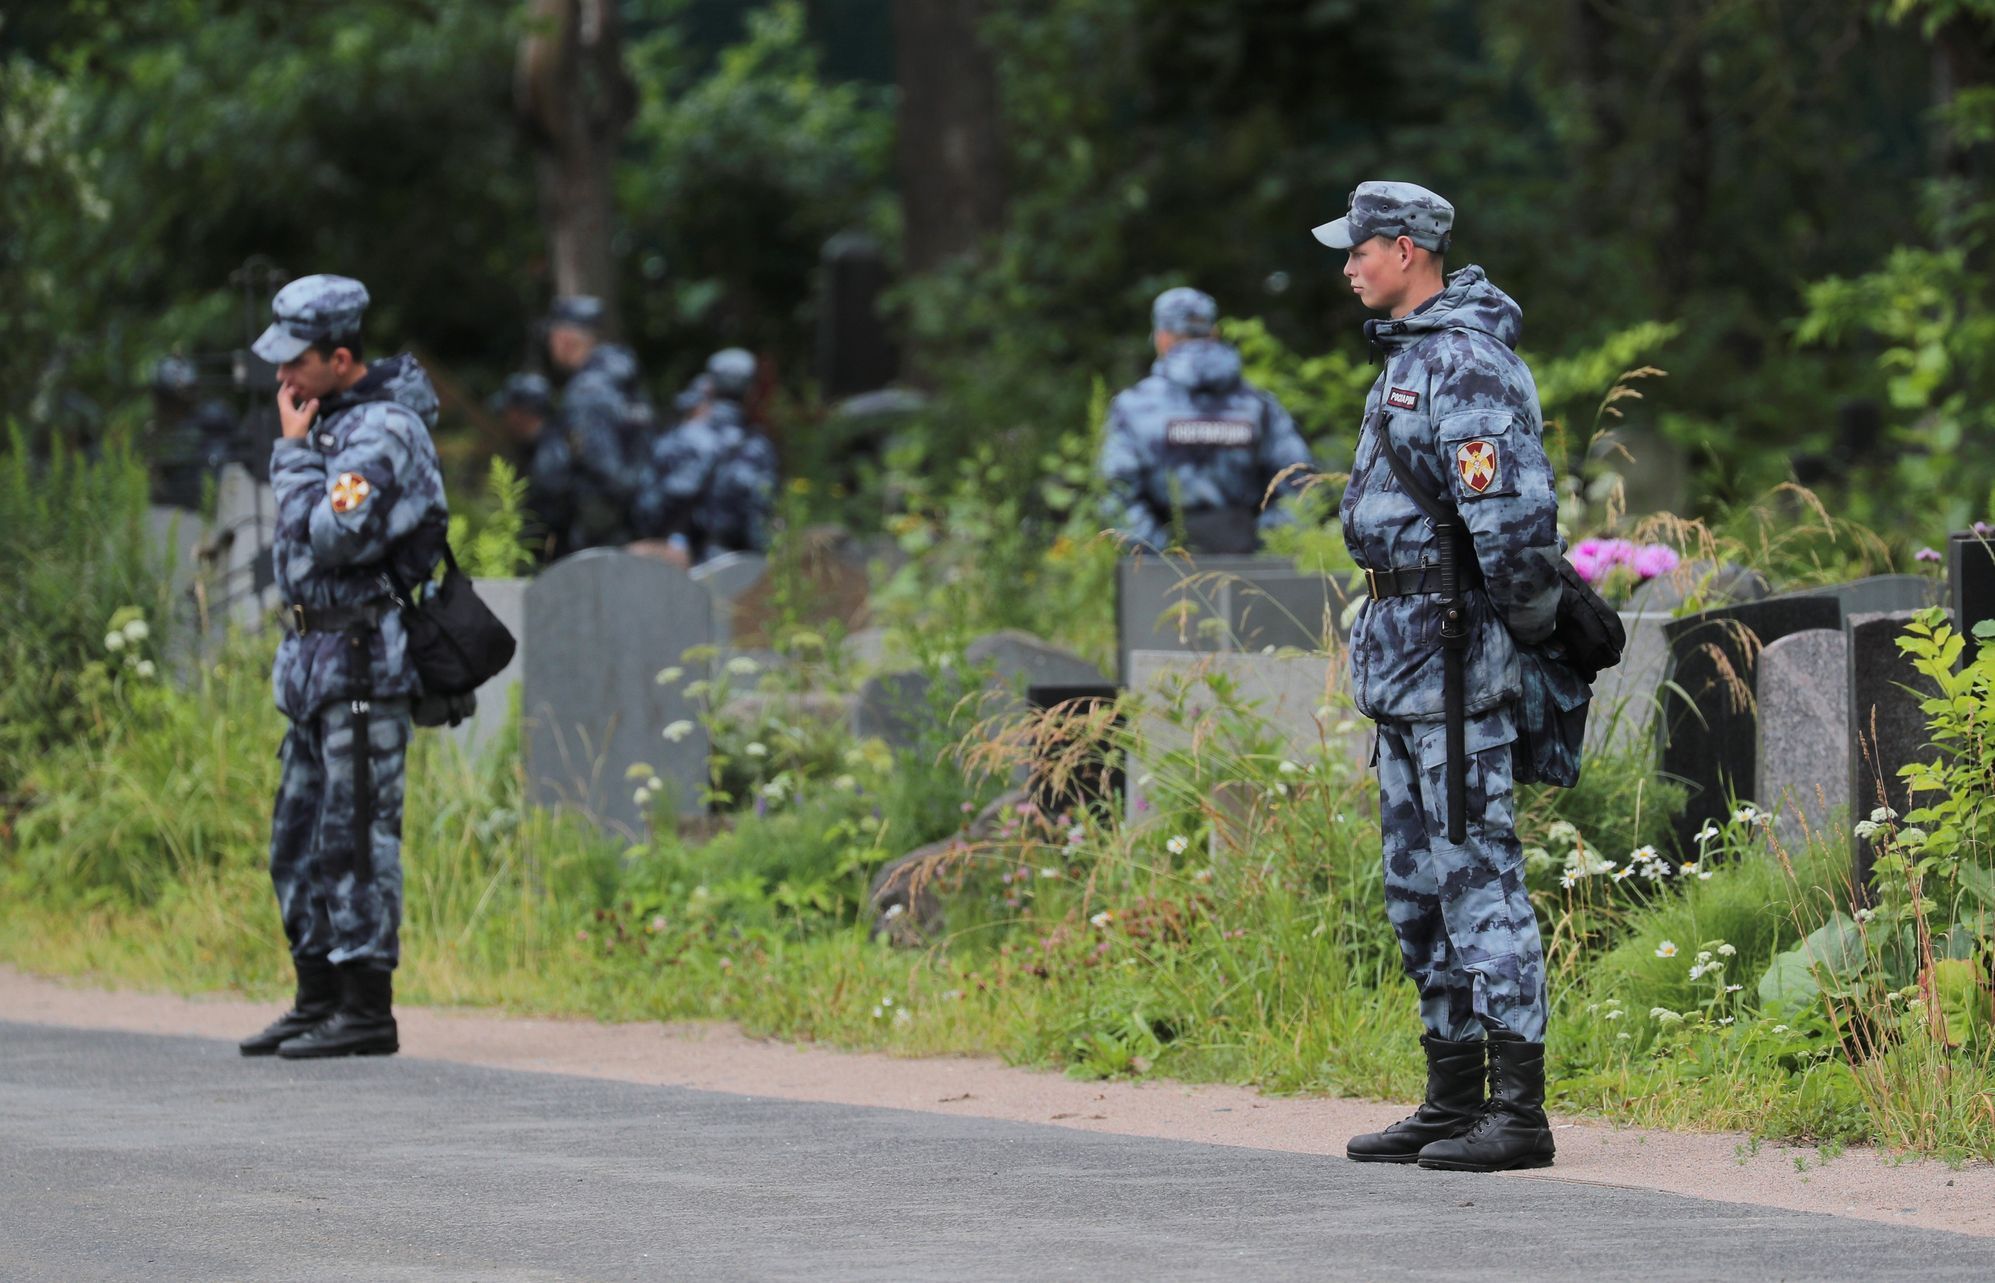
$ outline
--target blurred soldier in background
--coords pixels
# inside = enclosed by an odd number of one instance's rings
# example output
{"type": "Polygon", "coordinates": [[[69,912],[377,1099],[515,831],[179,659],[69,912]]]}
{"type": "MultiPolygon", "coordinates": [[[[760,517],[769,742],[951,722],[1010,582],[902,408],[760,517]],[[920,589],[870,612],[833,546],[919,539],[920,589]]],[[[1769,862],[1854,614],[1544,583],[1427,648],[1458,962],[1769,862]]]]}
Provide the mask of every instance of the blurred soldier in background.
{"type": "Polygon", "coordinates": [[[627,543],[632,539],[631,509],[643,481],[644,463],[656,426],[655,414],[641,387],[637,362],[628,348],[600,340],[604,305],[590,295],[557,298],[548,321],[548,350],[555,368],[567,377],[559,406],[558,432],[564,439],[569,458],[567,498],[569,505],[563,551],[627,543]]]}
{"type": "Polygon", "coordinates": [[[636,518],[639,531],[645,538],[667,541],[670,559],[692,566],[727,551],[763,550],[773,509],[777,470],[774,448],[767,437],[750,425],[744,404],[754,383],[757,365],[754,356],[742,348],[729,348],[713,355],[704,372],[705,398],[688,419],[660,438],[653,449],[649,476],[637,503],[636,518]]]}
{"type": "Polygon", "coordinates": [[[490,406],[500,417],[506,433],[506,458],[527,484],[525,503],[527,518],[524,537],[543,565],[566,553],[565,541],[572,522],[572,460],[564,435],[548,429],[553,415],[553,392],[548,380],[538,373],[522,372],[510,375],[490,406]]]}
{"type": "Polygon", "coordinates": [[[220,470],[237,455],[237,420],[226,404],[216,399],[198,400],[198,377],[194,365],[185,358],[174,354],[157,362],[151,380],[153,416],[148,426],[151,501],[155,504],[198,510],[202,505],[204,488],[211,480],[218,484],[220,470]]]}
{"type": "Polygon", "coordinates": [[[1256,552],[1263,532],[1292,519],[1277,501],[1300,490],[1303,474],[1291,474],[1271,497],[1268,488],[1287,467],[1312,464],[1310,452],[1286,410],[1271,396],[1243,380],[1239,352],[1213,337],[1218,314],[1215,300],[1199,291],[1181,286],[1162,293],[1153,304],[1153,340],[1157,356],[1151,375],[1113,399],[1098,467],[1110,490],[1105,515],[1111,529],[1132,545],[1160,552],[1175,543],[1173,525],[1182,522],[1183,546],[1195,553],[1233,554],[1256,552]]]}

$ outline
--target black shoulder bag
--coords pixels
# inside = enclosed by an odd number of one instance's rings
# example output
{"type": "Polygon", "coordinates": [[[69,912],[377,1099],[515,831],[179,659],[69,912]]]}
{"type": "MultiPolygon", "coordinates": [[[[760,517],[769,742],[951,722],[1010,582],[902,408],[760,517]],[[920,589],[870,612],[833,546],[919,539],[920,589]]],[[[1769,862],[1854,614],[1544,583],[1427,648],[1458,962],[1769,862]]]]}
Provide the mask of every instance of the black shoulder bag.
{"type": "Polygon", "coordinates": [[[476,592],[474,584],[460,569],[447,542],[442,550],[446,569],[441,581],[425,584],[420,594],[413,593],[390,571],[387,576],[391,597],[401,610],[411,658],[423,687],[413,715],[421,726],[456,725],[476,709],[474,690],[508,666],[514,656],[517,641],[476,592]]]}

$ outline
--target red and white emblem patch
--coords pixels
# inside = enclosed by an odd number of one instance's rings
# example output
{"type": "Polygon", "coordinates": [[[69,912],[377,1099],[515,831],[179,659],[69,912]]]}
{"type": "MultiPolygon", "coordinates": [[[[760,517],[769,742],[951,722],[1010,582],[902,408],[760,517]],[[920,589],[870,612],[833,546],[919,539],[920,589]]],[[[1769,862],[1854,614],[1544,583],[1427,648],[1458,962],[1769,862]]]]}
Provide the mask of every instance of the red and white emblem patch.
{"type": "Polygon", "coordinates": [[[330,491],[330,500],[333,513],[342,515],[362,507],[372,494],[371,486],[365,477],[355,472],[346,472],[339,475],[330,491]]]}
{"type": "Polygon", "coordinates": [[[1459,475],[1464,485],[1473,493],[1481,494],[1497,482],[1499,462],[1496,446],[1490,441],[1477,439],[1465,442],[1458,447],[1456,461],[1459,475]]]}

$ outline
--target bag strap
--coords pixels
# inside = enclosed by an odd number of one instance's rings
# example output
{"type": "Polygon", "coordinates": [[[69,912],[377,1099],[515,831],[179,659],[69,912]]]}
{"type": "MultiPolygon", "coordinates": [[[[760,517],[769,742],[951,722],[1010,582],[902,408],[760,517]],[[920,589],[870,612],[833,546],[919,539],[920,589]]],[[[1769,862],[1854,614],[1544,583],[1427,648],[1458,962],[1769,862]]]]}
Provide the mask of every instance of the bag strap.
{"type": "MultiPolygon", "coordinates": [[[[406,608],[412,604],[413,594],[394,571],[392,556],[383,563],[382,577],[398,607],[406,608]]],[[[447,536],[442,547],[443,559],[451,574],[462,575],[447,536]]]]}
{"type": "Polygon", "coordinates": [[[1438,526],[1462,527],[1460,514],[1454,509],[1445,505],[1414,476],[1411,467],[1393,446],[1384,415],[1380,414],[1374,418],[1374,432],[1390,469],[1402,488],[1430,520],[1438,526]]]}

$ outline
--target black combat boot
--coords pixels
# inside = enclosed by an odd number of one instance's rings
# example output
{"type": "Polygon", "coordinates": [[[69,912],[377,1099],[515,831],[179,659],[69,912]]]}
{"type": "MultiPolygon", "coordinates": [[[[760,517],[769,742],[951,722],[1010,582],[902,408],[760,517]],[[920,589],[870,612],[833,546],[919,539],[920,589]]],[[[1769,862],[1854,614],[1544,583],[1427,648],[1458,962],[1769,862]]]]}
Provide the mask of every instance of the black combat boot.
{"type": "Polygon", "coordinates": [[[392,971],[360,963],[349,963],[338,968],[342,991],[339,1008],[329,1020],[279,1045],[277,1055],[289,1059],[393,1054],[399,1050],[397,1027],[392,1012],[392,971]]]}
{"type": "Polygon", "coordinates": [[[341,987],[337,971],[327,959],[320,958],[294,958],[297,983],[293,1007],[264,1030],[238,1044],[243,1056],[264,1056],[276,1054],[281,1043],[309,1030],[330,1018],[339,1006],[341,987]]]}
{"type": "Polygon", "coordinates": [[[1482,1041],[1452,1042],[1427,1033],[1421,1040],[1427,1056],[1428,1074],[1424,1101],[1414,1115],[1379,1132],[1355,1136],[1347,1144],[1347,1157],[1357,1162],[1415,1163],[1426,1144],[1459,1134],[1477,1120],[1484,1103],[1484,1045],[1482,1041]]]}
{"type": "Polygon", "coordinates": [[[1458,1136],[1433,1142],[1420,1152],[1418,1162],[1422,1168],[1486,1172],[1551,1166],[1555,1154],[1554,1140],[1543,1107],[1545,1092],[1544,1046],[1508,1033],[1492,1033],[1488,1039],[1491,1095],[1480,1118],[1458,1136]]]}

